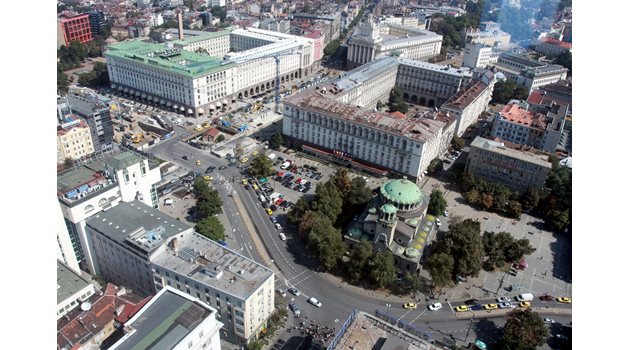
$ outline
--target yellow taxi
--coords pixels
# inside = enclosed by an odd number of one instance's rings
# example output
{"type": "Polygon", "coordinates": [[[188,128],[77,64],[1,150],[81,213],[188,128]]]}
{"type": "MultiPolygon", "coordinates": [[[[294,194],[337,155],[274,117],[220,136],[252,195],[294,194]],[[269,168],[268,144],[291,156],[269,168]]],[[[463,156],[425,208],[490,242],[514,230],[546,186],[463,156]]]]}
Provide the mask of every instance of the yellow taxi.
{"type": "Polygon", "coordinates": [[[243,185],[247,185],[248,183],[246,179],[242,179],[242,183],[243,185]]]}
{"type": "Polygon", "coordinates": [[[195,125],[194,128],[194,130],[199,131],[203,130],[203,127],[200,125],[195,125]]]}
{"type": "Polygon", "coordinates": [[[213,177],[207,175],[203,177],[205,181],[212,181],[213,179],[213,177]]]}
{"type": "Polygon", "coordinates": [[[531,306],[530,302],[524,301],[523,301],[519,303],[519,306],[523,308],[527,308],[531,306]]]}
{"type": "Polygon", "coordinates": [[[495,304],[490,303],[492,304],[487,304],[483,305],[483,308],[486,310],[490,310],[497,309],[499,305],[495,304]]]}
{"type": "Polygon", "coordinates": [[[254,190],[258,190],[258,186],[255,184],[253,184],[252,187],[254,190]]]}
{"type": "Polygon", "coordinates": [[[202,126],[203,128],[207,128],[211,127],[211,123],[209,122],[205,122],[202,126]]]}
{"type": "Polygon", "coordinates": [[[418,306],[414,303],[407,303],[403,305],[403,308],[408,309],[416,309],[417,307],[418,306]]]}
{"type": "Polygon", "coordinates": [[[201,164],[200,160],[196,160],[195,164],[198,166],[201,164]]]}
{"type": "Polygon", "coordinates": [[[456,307],[456,311],[458,312],[462,312],[467,311],[469,310],[468,306],[464,305],[460,305],[456,307]]]}
{"type": "Polygon", "coordinates": [[[243,158],[239,161],[242,163],[246,163],[248,160],[248,158],[246,157],[244,158],[243,158]]]}
{"type": "Polygon", "coordinates": [[[250,154],[253,156],[259,155],[258,154],[259,152],[258,151],[254,151],[250,154]]]}
{"type": "Polygon", "coordinates": [[[265,209],[268,215],[272,215],[273,213],[273,211],[271,209],[267,208],[265,209]]]}
{"type": "Polygon", "coordinates": [[[563,303],[571,303],[571,299],[567,297],[558,297],[557,300],[558,302],[563,303]]]}

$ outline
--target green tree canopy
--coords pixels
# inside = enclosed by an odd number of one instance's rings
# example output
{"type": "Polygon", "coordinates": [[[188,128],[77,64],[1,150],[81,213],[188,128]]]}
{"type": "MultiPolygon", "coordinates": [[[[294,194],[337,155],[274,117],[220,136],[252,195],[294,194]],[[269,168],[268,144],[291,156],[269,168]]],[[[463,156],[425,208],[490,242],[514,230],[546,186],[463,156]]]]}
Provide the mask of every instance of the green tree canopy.
{"type": "Polygon", "coordinates": [[[271,159],[269,159],[265,153],[259,153],[253,158],[249,172],[256,177],[266,177],[271,175],[275,173],[271,159]]]}
{"type": "Polygon", "coordinates": [[[361,207],[368,203],[372,198],[372,193],[370,189],[364,179],[360,177],[354,177],[351,182],[351,187],[349,192],[347,196],[347,204],[351,207],[361,207]]]}
{"type": "Polygon", "coordinates": [[[527,309],[524,310],[517,309],[507,314],[507,321],[503,329],[503,335],[501,339],[499,348],[521,350],[535,350],[537,347],[542,346],[549,335],[549,331],[543,320],[537,313],[527,309]]]}
{"type": "Polygon", "coordinates": [[[194,182],[193,187],[193,192],[197,199],[196,206],[195,206],[201,218],[204,218],[218,214],[222,212],[223,203],[216,189],[210,189],[205,181],[201,177],[197,177],[194,182]]]}
{"type": "Polygon", "coordinates": [[[430,163],[427,169],[429,173],[434,174],[441,172],[444,169],[443,162],[440,158],[434,158],[430,163]]]}
{"type": "Polygon", "coordinates": [[[522,196],[521,200],[522,208],[527,211],[528,211],[532,210],[538,206],[540,199],[540,194],[538,190],[530,187],[522,196]]]}
{"type": "Polygon", "coordinates": [[[198,222],[195,226],[195,231],[201,234],[206,237],[216,241],[223,239],[225,236],[225,231],[224,227],[217,217],[213,216],[208,216],[198,222]]]}
{"type": "Polygon", "coordinates": [[[342,198],[347,198],[352,186],[352,182],[348,174],[348,169],[344,168],[338,168],[332,176],[330,177],[329,182],[331,182],[337,190],[339,194],[342,198]]]}
{"type": "Polygon", "coordinates": [[[308,246],[315,251],[319,258],[320,262],[327,271],[333,269],[346,251],[346,245],[342,238],[340,230],[335,228],[329,218],[316,212],[308,238],[308,246]]]}
{"type": "Polygon", "coordinates": [[[281,132],[279,130],[277,133],[273,135],[269,141],[269,147],[273,149],[278,149],[282,146],[284,145],[284,140],[281,132]]]}
{"type": "Polygon", "coordinates": [[[441,288],[448,285],[453,279],[454,263],[455,263],[454,258],[450,255],[446,253],[434,253],[427,259],[426,266],[431,276],[431,278],[435,288],[441,288]]]}
{"type": "Polygon", "coordinates": [[[568,75],[570,76],[572,73],[572,54],[569,50],[565,50],[555,58],[554,63],[555,63],[564,67],[568,69],[568,75]]]}
{"type": "Polygon", "coordinates": [[[351,250],[348,264],[346,266],[349,277],[352,282],[356,282],[362,279],[363,276],[365,276],[366,266],[373,252],[372,245],[367,241],[361,241],[355,248],[351,250]]]}
{"type": "Polygon", "coordinates": [[[434,216],[439,216],[444,215],[445,209],[446,211],[447,203],[443,195],[442,191],[436,189],[431,192],[430,198],[428,206],[427,213],[434,216]]]}
{"type": "Polygon", "coordinates": [[[451,222],[442,242],[446,252],[453,256],[455,261],[453,273],[464,277],[471,276],[476,277],[481,269],[483,259],[484,255],[481,237],[480,223],[471,219],[466,219],[462,221],[454,220],[456,218],[451,218],[451,222]]]}
{"type": "Polygon", "coordinates": [[[305,214],[306,212],[310,210],[310,204],[308,200],[303,196],[298,199],[298,200],[295,204],[290,210],[287,215],[289,221],[295,224],[299,222],[305,214]]]}
{"type": "Polygon", "coordinates": [[[333,182],[330,180],[323,184],[319,183],[316,188],[315,195],[312,205],[312,209],[329,218],[333,222],[337,220],[337,218],[342,211],[342,207],[343,203],[342,198],[339,193],[333,182]]]}
{"type": "Polygon", "coordinates": [[[492,98],[492,102],[503,104],[507,104],[511,99],[518,99],[522,100],[526,99],[528,95],[528,91],[522,87],[518,87],[514,81],[507,79],[504,81],[498,81],[495,85],[493,92],[492,98]]]}
{"type": "Polygon", "coordinates": [[[390,112],[394,112],[398,111],[402,113],[407,113],[408,109],[408,105],[404,102],[403,97],[403,92],[400,87],[396,86],[391,90],[388,105],[390,112]]]}
{"type": "Polygon", "coordinates": [[[375,252],[368,263],[370,272],[370,276],[374,284],[380,288],[383,288],[389,285],[395,280],[396,274],[396,269],[394,265],[394,259],[392,253],[388,250],[384,252],[375,252]]]}
{"type": "Polygon", "coordinates": [[[215,17],[219,17],[221,22],[224,22],[226,18],[227,14],[227,11],[225,7],[217,6],[213,6],[210,10],[214,18],[215,17]]]}
{"type": "Polygon", "coordinates": [[[465,142],[464,144],[464,140],[456,135],[454,135],[451,141],[451,144],[452,148],[458,151],[460,151],[463,149],[465,142]]]}

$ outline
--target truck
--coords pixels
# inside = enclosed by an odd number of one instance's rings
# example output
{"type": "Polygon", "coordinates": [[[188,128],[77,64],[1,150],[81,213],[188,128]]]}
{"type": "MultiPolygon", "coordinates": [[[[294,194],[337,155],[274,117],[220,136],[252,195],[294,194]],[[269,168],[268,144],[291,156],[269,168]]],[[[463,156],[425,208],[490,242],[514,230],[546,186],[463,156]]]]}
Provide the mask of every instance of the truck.
{"type": "Polygon", "coordinates": [[[531,293],[523,293],[516,296],[516,300],[521,301],[531,301],[534,299],[534,295],[531,293]]]}

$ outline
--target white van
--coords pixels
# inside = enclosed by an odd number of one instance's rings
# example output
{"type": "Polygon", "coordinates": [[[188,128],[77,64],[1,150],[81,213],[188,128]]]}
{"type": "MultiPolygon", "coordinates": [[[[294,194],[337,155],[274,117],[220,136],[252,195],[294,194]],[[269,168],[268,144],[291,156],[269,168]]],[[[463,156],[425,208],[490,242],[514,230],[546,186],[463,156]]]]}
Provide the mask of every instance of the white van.
{"type": "Polygon", "coordinates": [[[164,205],[167,206],[173,206],[173,199],[169,198],[165,199],[164,200],[164,205]]]}
{"type": "Polygon", "coordinates": [[[516,298],[519,301],[531,301],[534,299],[534,295],[531,293],[524,293],[517,295],[516,298]]]}

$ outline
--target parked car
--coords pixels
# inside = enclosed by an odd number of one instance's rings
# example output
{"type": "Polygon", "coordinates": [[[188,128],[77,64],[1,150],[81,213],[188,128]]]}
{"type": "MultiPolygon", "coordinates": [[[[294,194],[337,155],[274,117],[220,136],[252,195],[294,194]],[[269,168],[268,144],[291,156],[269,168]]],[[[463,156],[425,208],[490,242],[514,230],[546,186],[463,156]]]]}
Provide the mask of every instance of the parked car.
{"type": "Polygon", "coordinates": [[[288,293],[289,292],[294,295],[297,296],[299,296],[301,294],[300,291],[293,287],[292,287],[288,289],[288,293]]]}
{"type": "Polygon", "coordinates": [[[511,302],[511,299],[508,297],[503,296],[498,298],[497,297],[496,301],[500,303],[507,302],[511,302]]]}
{"type": "Polygon", "coordinates": [[[428,307],[429,310],[434,311],[440,310],[442,308],[442,304],[439,302],[431,304],[428,307]]]}
{"type": "Polygon", "coordinates": [[[403,306],[403,308],[408,309],[416,309],[417,307],[418,306],[414,303],[405,303],[403,306]]]}
{"type": "Polygon", "coordinates": [[[280,232],[279,235],[280,240],[285,241],[286,241],[286,237],[284,233],[280,232]]]}
{"type": "Polygon", "coordinates": [[[479,300],[477,299],[468,299],[470,300],[466,300],[465,303],[467,305],[474,305],[479,303],[479,300]]]}
{"type": "Polygon", "coordinates": [[[286,291],[282,290],[284,289],[278,288],[276,289],[276,293],[277,293],[283,297],[286,297],[286,291]]]}
{"type": "Polygon", "coordinates": [[[557,300],[558,302],[563,303],[571,303],[571,299],[567,297],[558,297],[557,300]]]}
{"type": "Polygon", "coordinates": [[[321,307],[322,305],[323,304],[316,299],[317,298],[311,297],[308,301],[309,303],[318,307],[321,307]]]}
{"type": "Polygon", "coordinates": [[[514,308],[514,305],[509,302],[503,302],[499,304],[499,308],[503,309],[508,308],[514,308]]]}
{"type": "Polygon", "coordinates": [[[464,305],[460,305],[456,307],[456,311],[459,312],[464,312],[469,310],[468,306],[464,305]]]}
{"type": "Polygon", "coordinates": [[[553,296],[546,294],[539,297],[539,299],[543,301],[553,301],[555,298],[553,296]]]}
{"type": "Polygon", "coordinates": [[[475,304],[477,305],[473,305],[468,308],[473,311],[478,311],[483,309],[482,305],[480,304],[475,304]]]}
{"type": "Polygon", "coordinates": [[[493,310],[498,308],[498,305],[497,304],[489,303],[491,304],[487,304],[483,305],[483,308],[487,310],[493,310]]]}

